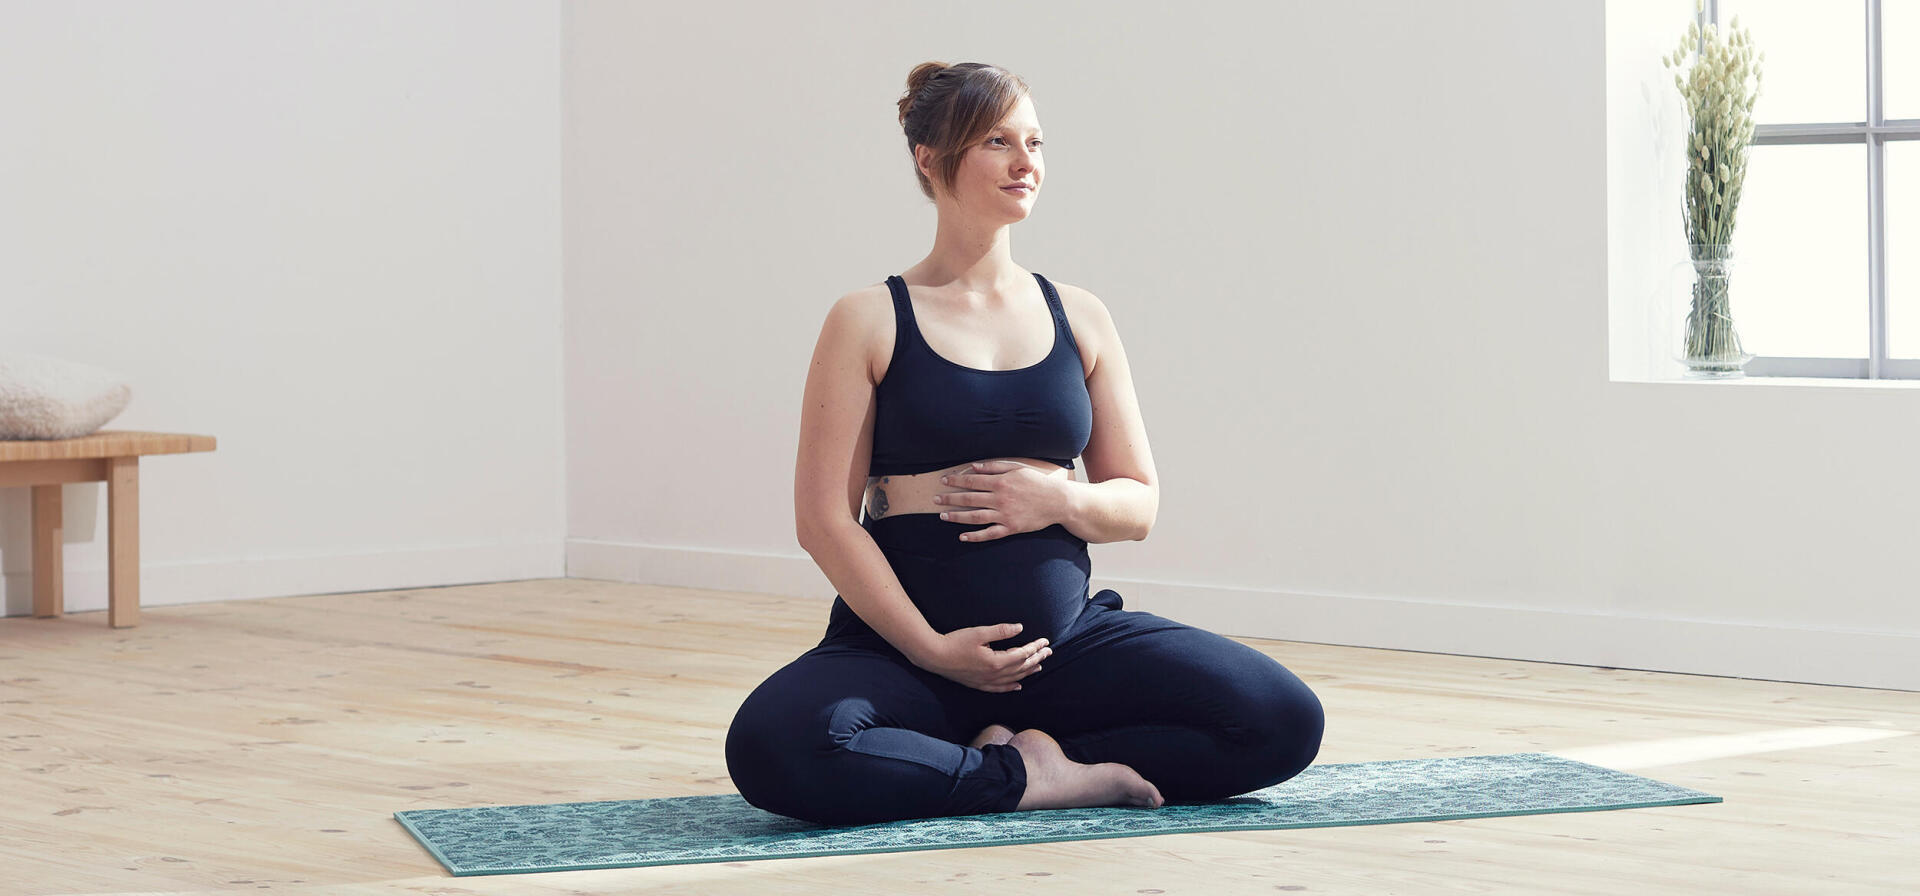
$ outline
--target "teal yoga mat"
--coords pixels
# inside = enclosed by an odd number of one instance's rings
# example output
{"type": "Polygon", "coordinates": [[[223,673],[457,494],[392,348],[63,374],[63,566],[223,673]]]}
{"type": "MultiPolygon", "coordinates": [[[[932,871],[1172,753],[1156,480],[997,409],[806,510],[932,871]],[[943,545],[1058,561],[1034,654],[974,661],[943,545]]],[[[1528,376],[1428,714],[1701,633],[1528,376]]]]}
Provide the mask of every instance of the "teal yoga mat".
{"type": "Polygon", "coordinates": [[[1091,808],[990,813],[841,827],[819,825],[758,810],[736,794],[551,804],[398,811],[395,816],[454,876],[465,876],[937,849],[1215,831],[1340,826],[1716,803],[1723,799],[1703,792],[1544,753],[1510,754],[1314,765],[1281,784],[1231,799],[1199,803],[1168,803],[1159,808],[1091,808]]]}

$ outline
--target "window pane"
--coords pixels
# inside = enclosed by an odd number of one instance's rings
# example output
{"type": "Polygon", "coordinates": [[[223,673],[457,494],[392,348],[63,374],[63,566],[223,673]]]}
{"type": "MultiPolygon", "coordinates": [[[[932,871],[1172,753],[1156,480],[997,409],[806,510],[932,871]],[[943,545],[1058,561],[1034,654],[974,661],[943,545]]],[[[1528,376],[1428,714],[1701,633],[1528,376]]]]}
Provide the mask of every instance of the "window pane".
{"type": "Polygon", "coordinates": [[[1866,149],[1864,143],[1750,146],[1748,168],[1736,210],[1730,308],[1744,348],[1758,356],[1783,357],[1866,358],[1869,333],[1866,236],[1866,149]]]}
{"type": "Polygon", "coordinates": [[[1889,141],[1886,145],[1886,203],[1885,214],[1888,350],[1890,358],[1920,358],[1920,263],[1915,262],[1920,256],[1920,141],[1889,141]]]}
{"type": "Polygon", "coordinates": [[[1753,110],[1757,124],[1823,122],[1865,122],[1865,2],[1858,0],[1813,3],[1806,0],[1723,0],[1718,8],[1722,32],[1737,14],[1742,29],[1751,32],[1756,55],[1765,52],[1760,93],[1753,110]]]}
{"type": "Polygon", "coordinates": [[[1920,0],[1882,0],[1882,48],[1884,81],[1883,89],[1884,117],[1891,119],[1920,118],[1920,60],[1910,49],[1920,45],[1920,0]]]}

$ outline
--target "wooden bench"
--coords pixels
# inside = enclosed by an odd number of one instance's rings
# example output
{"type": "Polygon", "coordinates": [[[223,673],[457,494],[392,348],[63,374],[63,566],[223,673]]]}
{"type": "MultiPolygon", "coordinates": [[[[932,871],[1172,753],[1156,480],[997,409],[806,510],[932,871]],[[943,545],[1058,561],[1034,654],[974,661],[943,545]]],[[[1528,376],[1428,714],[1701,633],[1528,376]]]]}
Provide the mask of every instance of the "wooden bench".
{"type": "Polygon", "coordinates": [[[132,627],[139,622],[138,460],[145,455],[215,451],[216,441],[212,436],[154,432],[101,430],[85,437],[60,440],[0,441],[0,487],[32,486],[32,580],[35,617],[58,617],[64,612],[61,486],[67,483],[105,481],[108,485],[109,525],[109,627],[132,627]]]}

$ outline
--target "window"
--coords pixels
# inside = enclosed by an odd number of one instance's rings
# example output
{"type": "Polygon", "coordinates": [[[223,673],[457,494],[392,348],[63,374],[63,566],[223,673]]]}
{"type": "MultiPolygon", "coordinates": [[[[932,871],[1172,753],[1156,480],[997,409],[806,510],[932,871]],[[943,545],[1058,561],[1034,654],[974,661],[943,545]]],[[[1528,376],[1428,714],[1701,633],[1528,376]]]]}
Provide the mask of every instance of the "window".
{"type": "Polygon", "coordinates": [[[1733,235],[1736,320],[1744,347],[1756,356],[1744,369],[1749,376],[1920,379],[1920,142],[1920,57],[1910,53],[1883,54],[1883,47],[1920,47],[1920,0],[1859,0],[1855,3],[1811,3],[1804,0],[1707,0],[1704,17],[1724,30],[1735,15],[1766,57],[1746,177],[1733,235]]]}

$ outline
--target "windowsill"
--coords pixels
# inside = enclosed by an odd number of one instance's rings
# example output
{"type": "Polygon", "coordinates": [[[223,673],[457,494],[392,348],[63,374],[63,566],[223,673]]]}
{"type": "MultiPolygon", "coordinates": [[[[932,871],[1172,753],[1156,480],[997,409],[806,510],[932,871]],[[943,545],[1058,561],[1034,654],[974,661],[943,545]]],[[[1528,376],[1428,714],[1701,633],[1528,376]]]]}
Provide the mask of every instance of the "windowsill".
{"type": "Polygon", "coordinates": [[[1698,379],[1636,380],[1613,380],[1622,383],[1727,386],[1749,385],[1758,386],[1905,389],[1920,389],[1920,380],[1908,379],[1871,379],[1828,377],[1747,376],[1738,378],[1715,379],[1705,378],[1698,379]]]}

